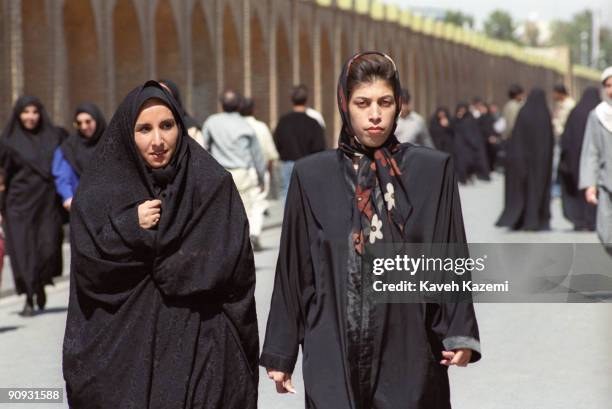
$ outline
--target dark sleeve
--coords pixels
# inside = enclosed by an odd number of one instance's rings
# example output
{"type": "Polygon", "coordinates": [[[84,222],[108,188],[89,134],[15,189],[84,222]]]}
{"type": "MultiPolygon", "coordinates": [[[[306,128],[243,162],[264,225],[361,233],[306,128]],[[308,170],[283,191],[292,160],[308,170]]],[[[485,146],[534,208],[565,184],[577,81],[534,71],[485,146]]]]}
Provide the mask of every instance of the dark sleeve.
{"type": "Polygon", "coordinates": [[[274,142],[278,152],[280,153],[281,152],[283,148],[282,144],[283,134],[283,124],[284,122],[282,117],[277,124],[276,128],[275,128],[273,136],[274,142]]]}
{"type": "MultiPolygon", "coordinates": [[[[479,332],[473,304],[469,295],[462,292],[460,302],[453,298],[438,304],[427,304],[427,313],[431,328],[440,339],[445,349],[450,350],[462,348],[470,348],[473,352],[470,362],[477,362],[481,357],[479,332]]],[[[438,256],[447,257],[465,257],[469,256],[458,189],[452,159],[448,158],[445,163],[444,179],[442,183],[434,233],[434,243],[439,243],[438,256]]],[[[465,273],[461,278],[469,281],[469,273],[465,273]]],[[[453,278],[447,274],[446,278],[453,278]]]]}
{"type": "Polygon", "coordinates": [[[324,129],[313,119],[311,138],[311,153],[316,153],[322,151],[326,149],[326,144],[325,140],[324,129]]]}
{"type": "Polygon", "coordinates": [[[79,206],[78,201],[73,207],[71,214],[71,274],[75,276],[75,280],[78,290],[89,299],[96,303],[112,306],[119,305],[128,298],[135,287],[146,278],[153,252],[153,233],[141,228],[138,221],[137,204],[129,205],[110,214],[105,222],[99,227],[93,225],[86,216],[84,210],[79,206]]]}
{"type": "Polygon", "coordinates": [[[260,361],[260,366],[289,373],[293,372],[300,344],[302,344],[304,331],[302,299],[306,298],[305,294],[312,288],[307,278],[312,276],[312,265],[305,213],[305,205],[299,178],[294,170],[288,191],[274,286],[263,349],[260,361]]]}

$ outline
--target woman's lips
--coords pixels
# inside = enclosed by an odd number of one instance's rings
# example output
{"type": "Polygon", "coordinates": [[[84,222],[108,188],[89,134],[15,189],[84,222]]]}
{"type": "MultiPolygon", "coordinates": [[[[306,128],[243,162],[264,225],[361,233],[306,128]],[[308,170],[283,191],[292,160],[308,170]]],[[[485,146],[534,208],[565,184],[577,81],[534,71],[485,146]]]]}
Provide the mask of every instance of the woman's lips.
{"type": "Polygon", "coordinates": [[[378,135],[384,132],[384,130],[383,128],[375,127],[371,127],[373,128],[369,128],[365,130],[370,134],[374,135],[378,135]]]}
{"type": "Polygon", "coordinates": [[[154,159],[158,160],[162,161],[161,160],[165,159],[165,157],[168,151],[166,150],[167,151],[157,152],[152,152],[151,155],[154,159]]]}

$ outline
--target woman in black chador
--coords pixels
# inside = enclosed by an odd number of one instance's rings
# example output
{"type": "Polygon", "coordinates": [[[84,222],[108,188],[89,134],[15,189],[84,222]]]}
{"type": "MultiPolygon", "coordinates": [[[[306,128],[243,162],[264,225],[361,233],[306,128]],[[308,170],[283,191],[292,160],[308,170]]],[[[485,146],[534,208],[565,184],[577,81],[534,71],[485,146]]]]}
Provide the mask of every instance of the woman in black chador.
{"type": "Polygon", "coordinates": [[[504,226],[516,230],[529,230],[533,231],[549,229],[550,213],[550,189],[554,139],[550,113],[547,105],[545,92],[539,88],[534,88],[529,95],[524,106],[520,110],[507,147],[507,156],[505,170],[505,206],[496,226],[504,226]]]}
{"type": "Polygon", "coordinates": [[[449,387],[447,369],[450,364],[464,366],[480,358],[477,324],[472,304],[376,303],[370,282],[372,276],[360,269],[367,250],[380,243],[465,243],[465,234],[452,161],[447,153],[409,144],[399,144],[394,132],[401,105],[399,76],[392,60],[383,53],[369,52],[355,55],[345,65],[339,81],[338,102],[343,122],[338,148],[310,156],[296,163],[288,192],[276,277],[261,362],[280,393],[295,392],[290,380],[301,344],[303,351],[303,368],[306,407],[310,409],[450,409],[449,387]]]}
{"type": "Polygon", "coordinates": [[[246,216],[230,175],[187,134],[176,101],[158,82],[150,81],[129,93],[114,115],[96,150],[94,159],[83,175],[71,209],[71,241],[72,245],[71,288],[63,354],[63,370],[69,403],[72,408],[223,408],[240,409],[257,407],[258,359],[258,333],[254,300],[255,272],[246,216]]]}
{"type": "Polygon", "coordinates": [[[2,134],[0,141],[0,163],[6,174],[6,190],[2,207],[7,249],[10,257],[17,294],[27,294],[22,316],[32,316],[34,312],[34,298],[39,309],[44,309],[46,302],[44,286],[53,283],[53,277],[61,275],[62,269],[62,218],[61,201],[55,190],[54,181],[51,170],[54,151],[60,142],[60,134],[52,123],[43,105],[36,97],[24,96],[17,100],[11,117],[2,134]]]}
{"type": "Polygon", "coordinates": [[[477,121],[469,110],[469,104],[462,102],[457,105],[453,122],[454,141],[453,146],[455,163],[457,172],[458,180],[462,184],[467,183],[475,174],[479,180],[490,180],[488,159],[486,151],[486,147],[477,121]]]}
{"type": "Polygon", "coordinates": [[[450,113],[446,107],[438,107],[430,119],[429,128],[434,144],[437,149],[452,155],[453,153],[453,148],[454,136],[451,124],[451,118],[450,113]]]}
{"type": "Polygon", "coordinates": [[[587,203],[583,192],[578,189],[580,162],[580,158],[587,121],[590,113],[601,101],[599,88],[594,87],[586,88],[580,101],[569,115],[561,139],[561,154],[558,172],[558,177],[561,186],[563,213],[566,218],[574,224],[575,230],[595,230],[596,214],[597,207],[587,203]]]}

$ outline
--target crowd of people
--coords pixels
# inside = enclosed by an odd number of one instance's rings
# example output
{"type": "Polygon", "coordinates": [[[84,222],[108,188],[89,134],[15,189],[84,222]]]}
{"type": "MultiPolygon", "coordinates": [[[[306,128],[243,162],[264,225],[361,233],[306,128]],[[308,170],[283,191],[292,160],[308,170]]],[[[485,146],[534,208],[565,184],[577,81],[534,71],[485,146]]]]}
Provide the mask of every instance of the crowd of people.
{"type": "Polygon", "coordinates": [[[46,306],[45,286],[62,272],[63,225],[70,221],[71,258],[70,297],[62,363],[71,407],[141,407],[234,408],[256,408],[259,364],[265,367],[279,392],[296,392],[290,380],[300,344],[303,349],[306,407],[450,408],[448,365],[464,366],[481,358],[478,327],[471,303],[419,304],[382,304],[374,302],[370,275],[361,274],[372,246],[383,243],[451,243],[467,251],[458,187],[475,179],[487,181],[496,169],[505,172],[505,206],[497,224],[513,229],[542,230],[550,228],[550,199],[558,180],[565,215],[580,230],[597,230],[602,243],[612,243],[612,66],[602,74],[604,102],[599,99],[600,89],[589,87],[576,107],[563,86],[553,88],[555,107],[551,115],[545,90],[534,88],[527,95],[519,85],[511,85],[503,111],[477,97],[457,105],[453,115],[446,106],[437,108],[428,123],[412,108],[410,91],[401,88],[396,64],[386,54],[366,51],[347,60],[338,82],[338,108],[342,122],[337,149],[327,149],[323,117],[308,105],[308,89],[302,84],[291,89],[292,110],[280,118],[273,132],[257,116],[255,101],[229,88],[220,97],[221,112],[209,116],[201,126],[184,108],[178,87],[171,80],[149,81],[129,92],[108,123],[95,103],[81,103],[74,112],[74,131],[67,136],[54,124],[37,97],[20,97],[0,138],[3,225],[17,293],[26,295],[22,315],[28,317],[46,306]],[[254,298],[255,274],[253,252],[262,249],[259,239],[277,161],[280,165],[280,197],[286,205],[266,337],[261,355],[254,298]]]}

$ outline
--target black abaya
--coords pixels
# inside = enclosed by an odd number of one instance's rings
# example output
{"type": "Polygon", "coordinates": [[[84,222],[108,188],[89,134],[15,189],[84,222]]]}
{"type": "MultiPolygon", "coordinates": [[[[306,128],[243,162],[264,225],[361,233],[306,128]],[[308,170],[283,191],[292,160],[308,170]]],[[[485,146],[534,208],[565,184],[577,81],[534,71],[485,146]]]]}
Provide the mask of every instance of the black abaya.
{"type": "Polygon", "coordinates": [[[480,116],[477,120],[478,124],[483,140],[485,147],[485,151],[487,156],[487,160],[489,171],[493,171],[495,167],[496,155],[497,154],[496,145],[490,142],[489,138],[497,134],[494,128],[495,118],[488,111],[480,116]]]}
{"type": "Polygon", "coordinates": [[[601,102],[599,89],[595,87],[588,87],[584,92],[580,101],[571,112],[565,125],[564,131],[561,137],[561,153],[558,174],[561,187],[563,211],[564,216],[573,223],[576,229],[595,230],[596,207],[586,202],[583,192],[578,189],[580,159],[588,115],[601,102]]]}
{"type": "Polygon", "coordinates": [[[453,130],[450,124],[451,117],[449,111],[443,108],[438,108],[430,120],[429,128],[434,144],[437,149],[452,155],[453,151],[453,145],[454,137],[453,130]],[[445,127],[441,125],[438,116],[438,112],[445,112],[446,117],[449,121],[449,125],[445,127]]]}
{"type": "Polygon", "coordinates": [[[455,137],[453,146],[457,171],[459,182],[466,183],[469,178],[474,175],[483,180],[489,180],[489,167],[486,149],[478,123],[469,111],[467,104],[459,104],[458,111],[462,106],[466,111],[462,118],[456,117],[453,122],[453,129],[455,137]]]}
{"type": "Polygon", "coordinates": [[[518,230],[545,230],[549,228],[550,214],[550,194],[552,161],[554,140],[550,113],[547,105],[545,92],[541,89],[535,88],[529,95],[525,104],[519,112],[507,149],[507,157],[505,169],[505,207],[496,225],[518,230]]]}
{"type": "MultiPolygon", "coordinates": [[[[450,403],[447,368],[440,363],[443,350],[472,349],[471,362],[480,359],[477,324],[472,303],[417,304],[375,302],[368,263],[368,251],[375,242],[392,246],[397,243],[454,243],[463,248],[466,241],[454,169],[449,154],[409,144],[400,144],[392,133],[380,147],[369,148],[360,144],[350,124],[348,80],[351,64],[371,64],[361,56],[372,55],[390,60],[385,54],[373,52],[356,55],[347,62],[340,77],[338,89],[338,104],[343,123],[338,149],[315,154],[296,162],[287,196],[276,275],[261,362],[268,369],[292,374],[300,345],[302,349],[306,408],[311,409],[449,409],[450,403]]],[[[394,69],[393,85],[397,118],[401,106],[399,75],[394,69]]]]}
{"type": "Polygon", "coordinates": [[[52,123],[40,101],[34,97],[25,96],[20,98],[15,105],[12,116],[3,132],[0,142],[0,162],[6,173],[6,189],[2,206],[6,244],[14,277],[15,287],[18,294],[24,293],[30,298],[41,291],[45,284],[53,284],[53,278],[62,274],[62,218],[60,197],[56,194],[53,178],[51,174],[51,165],[54,151],[60,142],[60,135],[52,123]],[[39,122],[35,130],[29,131],[24,128],[19,117],[21,113],[28,106],[36,106],[40,115],[39,122]]]}
{"type": "Polygon", "coordinates": [[[229,174],[188,136],[174,100],[158,83],[151,81],[129,93],[115,114],[96,151],[92,165],[86,169],[73,204],[71,216],[72,261],[71,268],[71,289],[63,355],[63,369],[71,408],[213,408],[244,409],[257,408],[258,358],[258,333],[254,300],[255,268],[249,240],[248,223],[241,200],[229,174]],[[137,152],[133,130],[139,107],[152,96],[166,102],[180,126],[180,139],[171,163],[163,169],[150,172],[137,152]],[[157,228],[146,230],[139,226],[137,206],[144,201],[155,198],[162,200],[162,216],[157,228]]]}
{"type": "MultiPolygon", "coordinates": [[[[350,379],[350,362],[347,351],[347,310],[354,308],[347,303],[347,279],[351,206],[342,170],[347,159],[340,151],[328,151],[313,155],[296,163],[288,194],[273,295],[261,361],[265,367],[292,373],[297,356],[298,346],[302,346],[306,405],[307,409],[361,409],[355,402],[350,379]]],[[[439,363],[442,349],[454,349],[453,342],[469,340],[473,346],[472,362],[479,360],[477,324],[472,304],[407,304],[377,304],[374,317],[380,328],[376,337],[378,354],[372,358],[375,377],[371,393],[373,406],[378,409],[433,409],[450,408],[447,368],[439,363]]],[[[452,162],[446,153],[406,144],[394,155],[402,171],[402,180],[409,195],[412,211],[405,228],[410,243],[466,243],[460,203],[452,162]]]]}

